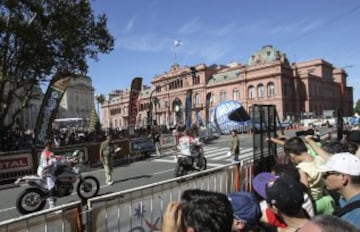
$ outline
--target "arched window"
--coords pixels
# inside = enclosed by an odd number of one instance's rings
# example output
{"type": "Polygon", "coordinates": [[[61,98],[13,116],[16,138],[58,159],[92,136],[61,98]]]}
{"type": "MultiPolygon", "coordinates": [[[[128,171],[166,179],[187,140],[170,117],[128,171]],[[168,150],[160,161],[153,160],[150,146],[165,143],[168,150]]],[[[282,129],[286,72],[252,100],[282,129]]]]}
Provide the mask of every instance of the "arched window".
{"type": "Polygon", "coordinates": [[[257,92],[259,100],[260,99],[264,98],[265,93],[264,92],[264,85],[263,84],[259,84],[257,87],[257,92]]]}
{"type": "Polygon", "coordinates": [[[194,104],[196,105],[201,104],[201,101],[200,96],[197,92],[194,96],[194,104]]]}
{"type": "Polygon", "coordinates": [[[269,97],[273,97],[275,94],[275,88],[273,83],[271,81],[267,86],[267,96],[269,97]]]}
{"type": "Polygon", "coordinates": [[[240,90],[234,89],[233,92],[233,100],[240,100],[240,90]]]}
{"type": "Polygon", "coordinates": [[[252,85],[248,87],[248,98],[250,99],[254,99],[255,97],[255,90],[254,85],[253,87],[252,85]]]}

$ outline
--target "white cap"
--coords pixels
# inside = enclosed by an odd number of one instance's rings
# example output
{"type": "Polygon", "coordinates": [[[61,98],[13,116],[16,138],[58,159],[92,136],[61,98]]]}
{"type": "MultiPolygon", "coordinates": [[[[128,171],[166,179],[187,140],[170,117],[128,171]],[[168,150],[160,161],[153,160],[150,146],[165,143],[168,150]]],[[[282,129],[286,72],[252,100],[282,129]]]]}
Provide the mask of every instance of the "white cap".
{"type": "Polygon", "coordinates": [[[321,172],[335,171],[344,174],[355,176],[360,176],[360,158],[359,158],[353,154],[348,152],[343,152],[341,153],[337,153],[333,155],[327,160],[325,164],[320,166],[319,168],[321,172]]]}

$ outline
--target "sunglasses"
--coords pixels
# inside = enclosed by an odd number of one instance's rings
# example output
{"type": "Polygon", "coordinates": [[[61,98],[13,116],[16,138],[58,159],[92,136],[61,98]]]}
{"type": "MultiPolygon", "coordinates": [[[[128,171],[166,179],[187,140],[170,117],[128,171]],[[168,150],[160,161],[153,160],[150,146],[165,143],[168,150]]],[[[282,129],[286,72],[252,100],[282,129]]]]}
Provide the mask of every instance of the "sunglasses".
{"type": "Polygon", "coordinates": [[[329,171],[324,173],[323,174],[322,176],[325,180],[328,176],[333,175],[341,175],[341,173],[334,171],[329,171]]]}

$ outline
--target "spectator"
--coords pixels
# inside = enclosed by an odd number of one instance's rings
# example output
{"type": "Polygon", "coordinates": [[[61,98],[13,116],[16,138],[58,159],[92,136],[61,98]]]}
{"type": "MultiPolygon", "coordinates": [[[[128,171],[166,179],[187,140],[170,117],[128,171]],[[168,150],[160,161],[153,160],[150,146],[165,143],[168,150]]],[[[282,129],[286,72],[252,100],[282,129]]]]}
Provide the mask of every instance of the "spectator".
{"type": "Polygon", "coordinates": [[[310,217],[316,216],[315,215],[315,205],[308,188],[300,182],[300,175],[297,169],[293,164],[289,163],[290,164],[276,164],[272,169],[272,174],[276,175],[277,176],[289,176],[293,178],[300,183],[303,189],[304,199],[303,209],[305,209],[309,216],[310,217]]]}
{"type": "Polygon", "coordinates": [[[270,209],[287,225],[286,228],[278,228],[278,232],[285,231],[295,231],[302,226],[307,222],[309,217],[305,211],[302,207],[304,200],[303,191],[300,183],[295,180],[291,177],[285,176],[280,176],[273,181],[269,182],[266,187],[266,201],[270,209]]]}
{"type": "Polygon", "coordinates": [[[354,153],[352,154],[354,154],[358,157],[360,158],[360,130],[352,130],[354,131],[350,131],[348,136],[347,139],[350,144],[353,144],[351,145],[358,148],[356,149],[354,149],[354,153]]]}
{"type": "Polygon", "coordinates": [[[300,228],[299,232],[310,232],[308,231],[315,232],[359,232],[360,230],[349,223],[337,217],[330,215],[319,215],[312,218],[304,225],[300,228]]]}
{"type": "Polygon", "coordinates": [[[233,220],[233,210],[230,202],[225,194],[215,192],[196,189],[190,189],[184,191],[181,197],[181,203],[170,203],[165,214],[162,228],[162,232],[183,232],[187,231],[200,232],[206,231],[207,232],[216,232],[220,231],[225,232],[231,232],[233,220]]]}
{"type": "Polygon", "coordinates": [[[233,161],[237,161],[240,159],[238,159],[240,148],[240,142],[239,138],[237,134],[237,132],[235,129],[231,131],[232,138],[231,142],[230,147],[231,156],[233,157],[233,161]]]}
{"type": "Polygon", "coordinates": [[[328,190],[333,191],[339,193],[341,197],[339,201],[339,204],[342,208],[334,212],[334,214],[351,223],[360,228],[360,202],[360,159],[354,155],[350,153],[338,153],[330,157],[324,165],[320,167],[323,173],[323,178],[325,179],[325,183],[328,190]],[[353,205],[355,206],[352,210],[349,206],[357,203],[353,203],[358,201],[358,205],[353,205]],[[348,211],[344,210],[348,207],[348,211]]]}
{"type": "Polygon", "coordinates": [[[333,198],[329,195],[324,194],[323,190],[324,186],[324,181],[321,173],[318,169],[318,165],[324,164],[324,159],[319,156],[312,157],[307,150],[308,150],[304,142],[301,138],[297,137],[293,137],[285,141],[284,147],[284,151],[286,155],[290,157],[291,161],[296,164],[300,174],[300,180],[306,187],[310,189],[311,195],[315,202],[317,214],[332,214],[334,207],[334,202],[333,198]]]}
{"type": "MultiPolygon", "coordinates": [[[[288,228],[286,224],[281,217],[277,216],[268,206],[266,200],[266,188],[267,184],[274,181],[279,177],[271,173],[267,172],[263,172],[255,176],[253,180],[253,188],[256,193],[262,198],[260,204],[262,215],[261,222],[262,222],[270,226],[269,230],[272,229],[271,227],[276,227],[282,229],[288,228]]],[[[294,166],[290,167],[290,164],[288,165],[275,166],[274,169],[278,175],[287,177],[292,178],[297,176],[297,179],[293,179],[298,182],[302,188],[304,202],[301,207],[306,210],[307,216],[314,215],[314,211],[313,204],[311,200],[309,195],[302,185],[299,180],[299,174],[294,166]]]]}
{"type": "Polygon", "coordinates": [[[259,223],[262,214],[259,203],[253,194],[248,192],[235,192],[227,195],[231,203],[234,212],[233,216],[234,216],[232,231],[235,232],[253,231],[254,230],[259,231],[260,229],[259,223]]]}

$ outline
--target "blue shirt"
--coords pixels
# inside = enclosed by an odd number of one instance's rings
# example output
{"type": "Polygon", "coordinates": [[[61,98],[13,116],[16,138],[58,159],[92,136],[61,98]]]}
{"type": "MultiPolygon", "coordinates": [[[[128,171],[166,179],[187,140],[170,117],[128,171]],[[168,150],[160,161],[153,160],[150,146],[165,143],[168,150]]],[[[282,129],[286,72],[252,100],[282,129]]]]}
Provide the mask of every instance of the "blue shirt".
{"type": "MultiPolygon", "coordinates": [[[[360,228],[360,208],[356,208],[341,216],[342,219],[354,225],[359,228],[360,228]]],[[[339,202],[341,207],[343,207],[348,204],[357,200],[360,200],[360,193],[359,193],[347,201],[345,199],[341,198],[340,198],[339,202]]]]}

